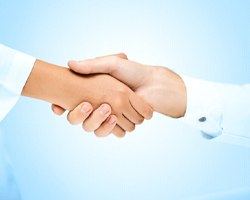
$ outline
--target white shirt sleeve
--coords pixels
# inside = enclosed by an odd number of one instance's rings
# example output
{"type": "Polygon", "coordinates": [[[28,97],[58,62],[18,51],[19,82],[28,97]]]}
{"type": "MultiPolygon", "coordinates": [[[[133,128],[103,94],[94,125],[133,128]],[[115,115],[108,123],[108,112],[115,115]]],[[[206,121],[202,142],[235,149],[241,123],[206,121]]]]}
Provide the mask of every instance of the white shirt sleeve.
{"type": "Polygon", "coordinates": [[[214,140],[250,147],[250,84],[242,85],[238,85],[215,83],[182,76],[187,89],[187,110],[183,120],[190,125],[199,129],[203,137],[210,139],[214,138],[214,140]]]}
{"type": "Polygon", "coordinates": [[[16,103],[20,95],[28,77],[33,67],[35,60],[35,58],[25,54],[9,48],[5,46],[0,44],[0,122],[13,107],[16,103]]]}

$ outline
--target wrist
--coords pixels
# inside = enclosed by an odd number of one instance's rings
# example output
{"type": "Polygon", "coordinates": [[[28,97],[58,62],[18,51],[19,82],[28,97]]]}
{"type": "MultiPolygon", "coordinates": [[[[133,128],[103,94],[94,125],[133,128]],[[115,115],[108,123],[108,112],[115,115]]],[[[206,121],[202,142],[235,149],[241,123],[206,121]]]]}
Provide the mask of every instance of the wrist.
{"type": "Polygon", "coordinates": [[[151,82],[153,82],[155,94],[154,105],[154,110],[170,117],[177,118],[185,116],[187,100],[186,88],[184,82],[180,76],[176,73],[164,67],[154,67],[154,70],[152,74],[152,78],[151,82]]]}
{"type": "Polygon", "coordinates": [[[183,80],[180,75],[179,75],[174,72],[172,72],[175,77],[173,82],[173,86],[175,90],[175,109],[174,117],[177,118],[184,117],[185,113],[186,113],[187,103],[187,92],[185,84],[183,80]]]}

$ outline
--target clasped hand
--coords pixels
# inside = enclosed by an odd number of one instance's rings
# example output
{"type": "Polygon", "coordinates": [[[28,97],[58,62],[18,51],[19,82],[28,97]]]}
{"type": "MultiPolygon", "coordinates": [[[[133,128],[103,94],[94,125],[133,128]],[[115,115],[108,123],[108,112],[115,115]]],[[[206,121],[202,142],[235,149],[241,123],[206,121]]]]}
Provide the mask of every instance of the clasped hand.
{"type": "MultiPolygon", "coordinates": [[[[72,124],[82,124],[85,131],[89,132],[93,131],[98,137],[108,136],[111,132],[118,137],[123,137],[127,131],[133,131],[136,125],[142,123],[145,118],[150,120],[153,110],[168,116],[176,118],[184,116],[186,109],[186,90],[185,85],[180,76],[167,68],[155,66],[149,66],[128,60],[126,54],[117,54],[108,56],[100,57],[83,61],[70,61],[68,64],[71,70],[78,74],[106,74],[99,76],[95,81],[95,77],[90,77],[91,80],[88,84],[91,89],[87,100],[81,103],[68,113],[68,121],[72,124]],[[100,102],[104,103],[99,106],[100,102]]],[[[64,113],[65,109],[57,105],[52,105],[52,109],[56,114],[60,115],[64,113]]]]}

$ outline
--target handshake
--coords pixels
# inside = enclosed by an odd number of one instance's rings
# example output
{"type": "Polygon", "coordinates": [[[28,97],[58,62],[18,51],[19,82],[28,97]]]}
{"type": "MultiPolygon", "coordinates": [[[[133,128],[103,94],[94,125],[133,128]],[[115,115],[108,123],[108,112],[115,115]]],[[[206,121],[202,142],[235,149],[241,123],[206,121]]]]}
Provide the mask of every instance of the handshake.
{"type": "Polygon", "coordinates": [[[168,69],[163,67],[145,65],[129,60],[125,54],[109,55],[83,61],[68,61],[69,68],[61,67],[38,60],[36,60],[32,71],[22,91],[22,95],[47,101],[53,104],[52,109],[56,114],[60,115],[69,110],[67,117],[68,121],[72,124],[83,124],[83,128],[87,131],[93,131],[99,137],[103,137],[112,133],[118,137],[123,137],[127,131],[130,132],[134,130],[136,125],[141,124],[146,119],[150,119],[154,111],[161,113],[170,117],[177,118],[184,116],[186,111],[187,97],[185,84],[179,75],[168,69]]]}

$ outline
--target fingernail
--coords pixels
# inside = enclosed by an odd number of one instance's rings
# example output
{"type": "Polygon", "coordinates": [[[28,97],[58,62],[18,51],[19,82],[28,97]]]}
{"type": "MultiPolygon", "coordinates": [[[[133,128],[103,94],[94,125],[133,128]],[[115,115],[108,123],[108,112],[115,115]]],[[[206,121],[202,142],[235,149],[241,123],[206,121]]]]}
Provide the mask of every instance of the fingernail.
{"type": "Polygon", "coordinates": [[[100,114],[105,115],[108,113],[109,113],[110,110],[108,106],[106,105],[104,105],[101,107],[100,114]]]}
{"type": "Polygon", "coordinates": [[[111,126],[112,125],[115,123],[116,123],[116,118],[115,117],[111,117],[108,122],[111,126]]]}
{"type": "Polygon", "coordinates": [[[83,113],[87,113],[92,109],[88,106],[90,105],[84,104],[83,104],[81,108],[81,112],[83,113]]]}
{"type": "Polygon", "coordinates": [[[68,62],[72,65],[78,65],[79,63],[80,62],[75,60],[71,60],[68,62]]]}

